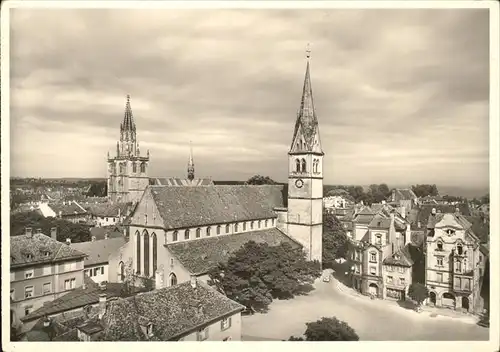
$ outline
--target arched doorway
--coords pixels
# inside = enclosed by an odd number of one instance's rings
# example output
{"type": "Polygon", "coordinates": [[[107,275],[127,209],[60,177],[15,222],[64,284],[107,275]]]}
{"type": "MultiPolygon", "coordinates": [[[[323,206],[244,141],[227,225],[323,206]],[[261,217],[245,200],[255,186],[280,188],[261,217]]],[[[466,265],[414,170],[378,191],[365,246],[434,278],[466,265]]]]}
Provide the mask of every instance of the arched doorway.
{"type": "Polygon", "coordinates": [[[467,311],[469,311],[469,299],[466,297],[462,297],[461,302],[462,308],[467,311]]]}
{"type": "Polygon", "coordinates": [[[371,295],[378,296],[378,286],[374,283],[370,283],[368,289],[368,293],[371,295]]]}
{"type": "Polygon", "coordinates": [[[170,286],[174,286],[177,285],[177,278],[175,274],[176,273],[171,273],[170,276],[170,286]]]}
{"type": "Polygon", "coordinates": [[[430,302],[432,305],[436,305],[437,297],[436,298],[436,293],[434,292],[430,292],[429,296],[430,302]]]}
{"type": "Polygon", "coordinates": [[[456,306],[456,300],[454,295],[448,292],[445,292],[442,297],[442,306],[454,309],[456,306]]]}

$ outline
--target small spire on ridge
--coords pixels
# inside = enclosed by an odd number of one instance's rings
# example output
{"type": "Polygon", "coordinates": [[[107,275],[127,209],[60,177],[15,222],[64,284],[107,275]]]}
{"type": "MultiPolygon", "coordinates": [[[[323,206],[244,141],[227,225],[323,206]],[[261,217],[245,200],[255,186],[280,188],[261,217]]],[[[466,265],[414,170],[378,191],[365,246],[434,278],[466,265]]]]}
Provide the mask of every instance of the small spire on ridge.
{"type": "Polygon", "coordinates": [[[306,47],[306,57],[309,61],[311,54],[310,56],[311,52],[310,46],[309,42],[306,47]]]}

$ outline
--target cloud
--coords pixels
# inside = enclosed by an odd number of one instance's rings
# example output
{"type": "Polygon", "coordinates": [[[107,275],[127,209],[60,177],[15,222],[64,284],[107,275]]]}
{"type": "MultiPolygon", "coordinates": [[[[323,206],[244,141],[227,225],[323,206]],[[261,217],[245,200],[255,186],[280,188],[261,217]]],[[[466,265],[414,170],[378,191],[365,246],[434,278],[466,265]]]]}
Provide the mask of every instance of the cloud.
{"type": "Polygon", "coordinates": [[[48,177],[81,176],[105,177],[106,153],[114,150],[123,114],[126,94],[130,94],[141,150],[149,149],[151,153],[151,173],[155,176],[181,176],[185,174],[190,139],[193,143],[197,175],[209,175],[217,179],[244,179],[255,174],[264,174],[281,181],[287,178],[287,152],[290,144],[303,82],[305,43],[312,42],[311,70],[313,89],[325,158],[325,183],[388,183],[435,182],[439,184],[484,186],[488,184],[488,131],[489,63],[488,10],[469,9],[347,10],[329,9],[289,10],[210,10],[166,9],[162,10],[90,9],[13,9],[11,13],[11,175],[48,177]]]}

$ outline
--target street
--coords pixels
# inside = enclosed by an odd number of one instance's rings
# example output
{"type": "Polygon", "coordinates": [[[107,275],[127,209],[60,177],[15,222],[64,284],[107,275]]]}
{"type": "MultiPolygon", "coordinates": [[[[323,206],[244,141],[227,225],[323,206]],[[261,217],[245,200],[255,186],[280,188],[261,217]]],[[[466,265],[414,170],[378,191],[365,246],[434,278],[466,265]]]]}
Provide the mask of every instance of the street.
{"type": "Polygon", "coordinates": [[[272,303],[268,313],[242,317],[242,337],[243,341],[286,340],[291,336],[302,336],[306,328],[305,323],[317,320],[324,316],[329,317],[335,316],[339,319],[348,323],[357,333],[362,341],[459,341],[488,341],[489,329],[457,319],[440,316],[433,318],[426,314],[421,314],[402,308],[391,302],[377,300],[373,301],[362,297],[355,297],[339,289],[337,280],[333,279],[328,283],[318,281],[315,285],[316,289],[306,296],[300,296],[290,300],[281,301],[277,300],[272,303]]]}

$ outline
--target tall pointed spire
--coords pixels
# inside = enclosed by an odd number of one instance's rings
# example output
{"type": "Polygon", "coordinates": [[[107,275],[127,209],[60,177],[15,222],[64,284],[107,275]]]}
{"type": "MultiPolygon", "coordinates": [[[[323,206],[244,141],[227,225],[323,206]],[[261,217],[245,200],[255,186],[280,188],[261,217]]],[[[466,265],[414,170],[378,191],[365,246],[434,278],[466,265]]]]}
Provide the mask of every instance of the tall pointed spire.
{"type": "Polygon", "coordinates": [[[310,75],[310,57],[311,51],[308,44],[306,51],[306,56],[307,62],[300,107],[298,111],[296,123],[292,142],[293,144],[300,129],[303,135],[306,148],[310,150],[314,141],[314,137],[317,129],[318,123],[315,111],[313,99],[312,87],[310,75]]]}
{"type": "Polygon", "coordinates": [[[191,182],[193,180],[195,176],[194,161],[193,157],[192,144],[190,140],[190,153],[188,165],[188,178],[191,182]]]}

